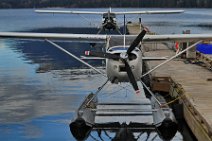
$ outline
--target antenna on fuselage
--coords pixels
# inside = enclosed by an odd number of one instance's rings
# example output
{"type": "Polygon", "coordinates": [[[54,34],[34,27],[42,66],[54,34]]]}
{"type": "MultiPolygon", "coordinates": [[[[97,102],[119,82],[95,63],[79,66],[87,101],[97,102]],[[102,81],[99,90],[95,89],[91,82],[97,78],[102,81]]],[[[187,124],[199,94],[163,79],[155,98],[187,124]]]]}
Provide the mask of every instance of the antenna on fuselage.
{"type": "Polygon", "coordinates": [[[111,14],[112,10],[111,7],[109,7],[109,11],[111,14]]]}
{"type": "Polygon", "coordinates": [[[126,18],[124,13],[124,25],[123,30],[124,28],[123,32],[124,36],[124,47],[125,49],[126,41],[126,37],[125,39],[126,31],[126,18]]]}
{"type": "Polygon", "coordinates": [[[108,19],[110,19],[110,15],[112,11],[111,6],[108,11],[108,19]]]}

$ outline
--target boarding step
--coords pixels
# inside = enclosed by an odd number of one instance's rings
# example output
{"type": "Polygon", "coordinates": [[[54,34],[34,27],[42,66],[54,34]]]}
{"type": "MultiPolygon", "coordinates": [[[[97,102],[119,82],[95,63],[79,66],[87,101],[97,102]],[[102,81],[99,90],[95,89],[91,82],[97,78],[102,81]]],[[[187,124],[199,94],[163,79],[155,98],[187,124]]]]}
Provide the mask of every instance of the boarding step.
{"type": "Polygon", "coordinates": [[[146,111],[140,110],[121,110],[117,111],[116,109],[116,111],[112,110],[113,111],[109,110],[97,111],[96,114],[96,116],[108,116],[106,115],[111,116],[117,116],[132,115],[145,115],[143,116],[147,115],[151,115],[153,114],[151,110],[151,109],[147,110],[144,110],[146,111]]]}
{"type": "Polygon", "coordinates": [[[111,99],[113,100],[109,99],[111,100],[100,100],[98,103],[98,105],[151,105],[150,100],[146,98],[142,99],[130,100],[111,99]]]}
{"type": "Polygon", "coordinates": [[[153,114],[154,110],[152,110],[152,106],[151,105],[146,103],[148,105],[143,105],[143,103],[130,103],[132,104],[126,103],[107,103],[105,104],[98,104],[96,108],[95,121],[95,123],[99,124],[106,123],[119,122],[120,124],[123,123],[129,123],[133,122],[138,123],[152,124],[153,122],[153,114]]]}
{"type": "Polygon", "coordinates": [[[122,105],[117,104],[117,105],[112,104],[111,106],[111,104],[105,105],[99,105],[99,103],[96,107],[98,108],[96,109],[150,109],[153,107],[150,105],[126,105],[122,104],[122,105]]]}
{"type": "Polygon", "coordinates": [[[110,112],[117,112],[121,111],[130,112],[156,112],[160,109],[151,109],[153,110],[147,109],[92,109],[92,111],[99,112],[99,111],[110,112]]]}
{"type": "Polygon", "coordinates": [[[115,123],[117,122],[121,124],[124,123],[128,124],[131,123],[138,123],[149,124],[153,124],[153,115],[151,114],[147,114],[147,115],[136,113],[132,113],[134,114],[123,114],[125,115],[119,114],[113,114],[109,115],[111,114],[103,115],[97,114],[95,117],[95,124],[104,124],[115,123]]]}
{"type": "Polygon", "coordinates": [[[152,105],[149,103],[110,103],[112,102],[108,103],[109,102],[105,103],[101,102],[103,103],[98,103],[98,105],[152,105]]]}
{"type": "Polygon", "coordinates": [[[151,105],[141,105],[143,106],[139,105],[97,105],[96,110],[96,114],[107,113],[123,113],[123,112],[127,113],[131,112],[144,113],[152,113],[153,111],[151,105]]]}
{"type": "Polygon", "coordinates": [[[133,116],[136,115],[134,116],[141,115],[146,116],[153,115],[151,112],[100,112],[96,113],[96,116],[133,116]]]}

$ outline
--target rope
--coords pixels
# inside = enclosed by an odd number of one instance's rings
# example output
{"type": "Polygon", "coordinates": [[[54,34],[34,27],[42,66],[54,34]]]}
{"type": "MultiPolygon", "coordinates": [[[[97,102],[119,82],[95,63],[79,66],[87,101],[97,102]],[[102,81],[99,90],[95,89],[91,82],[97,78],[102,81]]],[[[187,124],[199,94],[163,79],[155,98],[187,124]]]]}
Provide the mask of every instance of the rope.
{"type": "Polygon", "coordinates": [[[166,106],[167,106],[173,103],[183,97],[180,96],[178,97],[173,100],[161,105],[161,107],[166,106]]]}
{"type": "Polygon", "coordinates": [[[163,108],[163,106],[167,106],[171,104],[180,99],[184,99],[182,98],[186,96],[189,97],[191,96],[187,94],[181,94],[181,95],[170,101],[166,103],[161,105],[163,108]]]}

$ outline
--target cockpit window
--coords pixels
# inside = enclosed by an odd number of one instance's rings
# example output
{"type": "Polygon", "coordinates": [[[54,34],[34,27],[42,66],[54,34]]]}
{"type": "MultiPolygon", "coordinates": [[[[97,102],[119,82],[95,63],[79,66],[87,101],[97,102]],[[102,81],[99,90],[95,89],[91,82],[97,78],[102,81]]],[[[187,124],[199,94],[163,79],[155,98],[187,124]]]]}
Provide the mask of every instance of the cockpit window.
{"type": "MultiPolygon", "coordinates": [[[[127,51],[129,47],[125,47],[119,46],[121,47],[117,47],[109,48],[108,50],[109,52],[113,51],[122,50],[126,50],[127,51]]],[[[140,50],[137,48],[135,48],[135,51],[138,52],[140,50]]]]}
{"type": "Polygon", "coordinates": [[[107,51],[112,51],[123,50],[127,50],[129,48],[127,47],[123,48],[125,47],[113,47],[115,48],[111,48],[107,51]]]}

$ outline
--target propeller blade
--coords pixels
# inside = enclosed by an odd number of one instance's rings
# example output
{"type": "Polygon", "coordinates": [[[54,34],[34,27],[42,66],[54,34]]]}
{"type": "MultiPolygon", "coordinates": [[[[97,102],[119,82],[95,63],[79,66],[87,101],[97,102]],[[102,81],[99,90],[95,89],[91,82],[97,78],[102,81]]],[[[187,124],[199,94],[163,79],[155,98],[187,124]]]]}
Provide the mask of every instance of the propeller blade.
{"type": "Polygon", "coordinates": [[[146,30],[142,30],[142,31],[136,38],[132,43],[129,48],[128,47],[127,54],[128,54],[132,52],[132,50],[134,50],[137,45],[138,47],[138,45],[140,42],[140,40],[141,42],[146,33],[146,30]]]}
{"type": "Polygon", "coordinates": [[[85,51],[85,55],[87,56],[91,56],[104,58],[113,59],[119,59],[120,58],[119,55],[113,54],[102,52],[89,51],[85,51]]]}
{"type": "Polygon", "coordinates": [[[140,91],[138,87],[137,83],[131,69],[127,61],[123,59],[124,60],[122,60],[125,65],[129,80],[134,89],[137,95],[138,94],[140,93],[140,91]]]}

